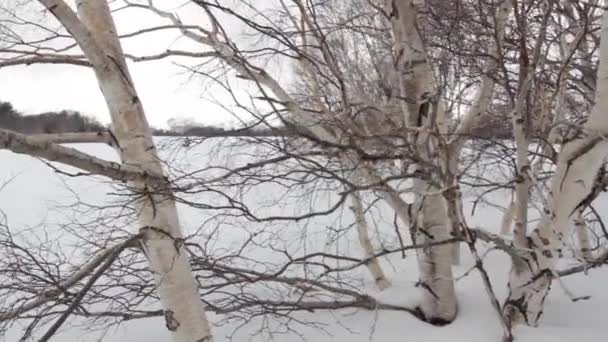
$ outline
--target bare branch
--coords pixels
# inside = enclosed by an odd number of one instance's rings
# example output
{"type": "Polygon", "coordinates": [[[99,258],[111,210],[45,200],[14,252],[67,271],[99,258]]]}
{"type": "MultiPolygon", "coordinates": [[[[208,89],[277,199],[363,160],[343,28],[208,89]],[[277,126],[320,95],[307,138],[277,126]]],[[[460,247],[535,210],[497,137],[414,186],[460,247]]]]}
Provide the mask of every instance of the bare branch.
{"type": "Polygon", "coordinates": [[[75,149],[53,144],[49,142],[43,142],[18,133],[2,129],[0,129],[0,148],[7,149],[15,153],[24,154],[37,157],[75,167],[93,174],[105,176],[114,180],[123,181],[148,179],[152,178],[163,179],[163,175],[156,175],[152,173],[142,171],[137,168],[103,160],[79,151],[75,149]]]}

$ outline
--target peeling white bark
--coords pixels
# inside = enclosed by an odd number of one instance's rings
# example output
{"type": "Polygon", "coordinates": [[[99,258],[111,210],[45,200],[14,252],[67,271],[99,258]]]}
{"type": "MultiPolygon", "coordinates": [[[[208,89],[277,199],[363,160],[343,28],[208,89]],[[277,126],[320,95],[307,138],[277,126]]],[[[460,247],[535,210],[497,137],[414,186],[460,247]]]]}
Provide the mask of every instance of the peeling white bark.
{"type": "MultiPolygon", "coordinates": [[[[566,85],[568,84],[570,65],[566,64],[561,69],[558,76],[559,82],[559,87],[547,100],[543,102],[543,107],[541,111],[541,125],[548,134],[546,142],[543,146],[543,156],[551,157],[554,152],[553,146],[558,143],[561,138],[559,130],[564,117],[566,101],[566,85]],[[554,115],[551,121],[549,114],[553,106],[554,115]]],[[[560,54],[561,60],[569,62],[577,50],[581,49],[587,52],[585,37],[587,27],[579,25],[574,38],[571,42],[568,42],[565,35],[560,38],[560,54]]],[[[503,218],[501,233],[507,235],[510,231],[515,219],[515,214],[517,203],[514,198],[503,218]]],[[[541,157],[530,167],[532,176],[538,174],[543,168],[545,162],[545,158],[541,157]]],[[[568,11],[572,11],[572,4],[564,4],[568,11]]],[[[566,17],[572,27],[576,26],[566,15],[566,17]]],[[[592,8],[597,1],[592,1],[591,4],[592,8]]],[[[591,66],[586,63],[585,67],[591,69],[591,66]]],[[[533,184],[529,182],[529,187],[533,189],[533,184]]],[[[585,63],[583,59],[580,63],[585,63]]],[[[523,210],[522,206],[518,207],[523,210]]]]}
{"type": "MultiPolygon", "coordinates": [[[[530,117],[525,108],[528,104],[536,66],[542,62],[544,56],[541,51],[546,35],[548,24],[548,15],[551,9],[551,5],[546,5],[545,11],[533,49],[529,51],[520,51],[520,56],[532,56],[520,59],[519,71],[518,90],[512,115],[513,132],[516,148],[515,200],[513,239],[515,246],[521,248],[526,248],[528,244],[527,236],[528,224],[528,214],[529,194],[532,183],[530,175],[530,162],[528,157],[529,139],[527,130],[532,129],[534,123],[529,121],[530,117]]],[[[525,46],[521,46],[521,49],[529,49],[525,46]]]]}
{"type": "MultiPolygon", "coordinates": [[[[528,170],[530,166],[528,156],[528,149],[529,143],[523,128],[523,122],[517,124],[514,129],[516,144],[516,166],[517,170],[515,182],[515,199],[513,202],[513,217],[514,221],[513,228],[513,239],[516,247],[523,248],[527,246],[527,239],[526,241],[528,218],[528,210],[530,183],[528,175],[528,170]]],[[[520,120],[515,118],[515,121],[520,120]]]]}
{"type": "MultiPolygon", "coordinates": [[[[559,156],[556,173],[552,179],[550,203],[543,218],[529,238],[531,252],[519,259],[515,258],[513,268],[510,275],[509,286],[510,293],[505,306],[505,313],[512,323],[524,323],[536,326],[542,314],[543,304],[552,280],[555,266],[560,256],[563,245],[562,239],[572,230],[572,221],[580,206],[593,191],[598,171],[608,154],[608,142],[605,137],[608,132],[608,118],[605,114],[608,110],[608,44],[601,44],[595,100],[595,104],[584,127],[584,136],[565,144],[559,156]]],[[[601,41],[608,41],[608,15],[604,14],[601,33],[601,41]]]]}
{"type": "Polygon", "coordinates": [[[515,246],[519,248],[525,248],[527,245],[528,207],[529,201],[529,193],[531,184],[528,172],[530,168],[530,164],[528,156],[529,142],[527,131],[531,123],[526,120],[524,108],[532,81],[532,76],[534,71],[529,68],[525,70],[520,70],[520,75],[519,90],[512,116],[513,132],[516,148],[516,163],[515,186],[513,219],[514,219],[513,230],[513,238],[515,246]]]}
{"type": "MultiPolygon", "coordinates": [[[[452,266],[453,246],[448,244],[430,247],[425,247],[418,251],[418,262],[420,273],[419,285],[422,290],[423,299],[420,307],[426,318],[432,323],[441,325],[451,322],[457,315],[457,302],[452,274],[452,266]]],[[[423,245],[448,240],[452,237],[448,228],[448,219],[445,198],[441,193],[420,198],[420,204],[413,205],[420,205],[419,218],[414,230],[415,244],[423,245]]],[[[429,186],[424,182],[419,182],[418,187],[422,190],[429,186]]]]}
{"type": "MultiPolygon", "coordinates": [[[[278,82],[262,69],[244,63],[236,57],[233,47],[220,40],[214,30],[209,31],[207,37],[183,28],[184,36],[196,42],[213,48],[221,59],[239,73],[242,78],[251,80],[259,86],[270,90],[291,115],[282,119],[295,125],[308,129],[313,136],[320,141],[338,145],[342,138],[323,124],[323,118],[318,118],[302,110],[283,87],[278,82]]],[[[396,190],[385,184],[372,167],[362,164],[357,170],[365,182],[381,184],[377,187],[382,197],[397,214],[400,219],[405,225],[409,225],[412,221],[410,216],[411,206],[404,201],[396,190]]],[[[440,323],[448,323],[454,319],[456,311],[456,301],[453,287],[438,285],[437,291],[433,290],[434,295],[425,296],[426,300],[432,300],[436,303],[423,306],[427,309],[432,310],[444,309],[445,305],[439,305],[437,298],[445,297],[451,307],[443,312],[428,311],[423,313],[427,319],[440,323]]],[[[426,260],[422,262],[421,268],[425,270],[442,272],[423,277],[432,282],[442,283],[448,281],[452,281],[451,267],[428,267],[434,265],[437,261],[431,263],[426,260]]],[[[428,83],[432,81],[432,75],[428,66],[421,65],[421,61],[411,57],[417,54],[418,50],[413,49],[409,57],[408,65],[413,66],[424,79],[428,83]]],[[[180,20],[174,15],[151,6],[142,5],[177,25],[181,24],[180,20]]],[[[451,255],[451,248],[443,246],[429,247],[426,252],[418,252],[428,254],[428,250],[440,249],[447,251],[446,255],[451,255]]],[[[441,241],[445,234],[436,234],[436,239],[430,240],[425,237],[420,243],[441,241]]],[[[447,233],[448,225],[446,220],[442,228],[433,226],[428,228],[434,230],[444,229],[447,233]]],[[[345,167],[349,168],[354,165],[352,160],[345,158],[345,167]]],[[[451,265],[449,256],[439,261],[451,265]]],[[[416,31],[409,31],[417,37],[420,47],[422,43],[416,31]]],[[[408,10],[414,4],[410,1],[406,1],[408,10]]],[[[424,101],[428,101],[426,97],[419,96],[424,101]]],[[[437,123],[444,123],[446,120],[438,120],[437,123]]],[[[431,283],[428,287],[432,289],[435,284],[431,283]]],[[[440,205],[441,201],[435,201],[436,205],[440,205]]],[[[415,29],[414,25],[407,26],[415,29]]],[[[421,96],[424,93],[415,93],[421,96]]],[[[406,107],[403,113],[407,113],[406,107]]]]}
{"type": "MultiPolygon", "coordinates": [[[[127,67],[107,1],[103,0],[77,0],[78,17],[62,0],[39,0],[59,20],[75,39],[93,66],[99,84],[111,114],[113,131],[118,144],[117,148],[123,163],[135,167],[148,173],[163,175],[163,170],[156,151],[142,105],[135,89],[127,67]]],[[[166,327],[171,331],[174,342],[212,342],[211,332],[183,243],[183,239],[175,205],[165,180],[158,178],[154,180],[133,180],[129,183],[133,188],[148,195],[137,202],[139,216],[140,232],[143,236],[143,249],[156,278],[158,292],[165,314],[166,327]]]]}
{"type": "MultiPolygon", "coordinates": [[[[416,25],[416,2],[409,0],[390,0],[388,5],[395,44],[395,64],[399,75],[401,96],[401,109],[408,127],[437,127],[442,134],[447,131],[445,113],[437,96],[432,71],[424,45],[416,25]]],[[[416,250],[420,272],[420,280],[419,285],[422,290],[423,299],[420,305],[420,309],[428,321],[438,324],[447,324],[455,318],[457,311],[457,302],[453,284],[452,259],[455,253],[454,247],[449,245],[440,245],[416,250]]],[[[450,239],[450,229],[445,200],[441,194],[425,196],[421,194],[441,190],[421,179],[414,179],[414,188],[416,195],[413,207],[415,208],[414,215],[418,220],[413,222],[415,244],[423,245],[450,239]]],[[[436,149],[436,137],[424,133],[410,135],[410,141],[418,146],[419,153],[422,158],[429,159],[436,149]]]]}

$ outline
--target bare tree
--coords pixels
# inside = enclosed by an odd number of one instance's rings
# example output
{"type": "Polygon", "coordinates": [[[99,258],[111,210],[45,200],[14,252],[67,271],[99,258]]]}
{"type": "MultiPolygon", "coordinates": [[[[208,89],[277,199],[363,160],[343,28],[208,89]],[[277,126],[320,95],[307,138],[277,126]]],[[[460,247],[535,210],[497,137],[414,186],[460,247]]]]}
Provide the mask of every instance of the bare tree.
{"type": "MultiPolygon", "coordinates": [[[[163,305],[167,327],[173,334],[175,341],[212,341],[211,333],[197,289],[183,244],[183,239],[174,202],[167,191],[169,184],[163,174],[162,165],[159,161],[145,114],[129,73],[107,2],[99,0],[87,0],[77,1],[78,14],[61,0],[40,0],[41,4],[64,26],[83,52],[87,62],[94,71],[112,117],[112,135],[115,140],[115,145],[123,163],[133,170],[130,176],[119,175],[125,173],[121,165],[101,161],[73,150],[56,145],[51,141],[35,142],[16,133],[4,130],[0,131],[2,146],[16,152],[38,156],[51,161],[55,160],[93,172],[107,175],[112,174],[115,179],[128,180],[134,192],[144,194],[137,200],[139,227],[136,235],[156,277],[159,296],[163,305]],[[157,192],[166,193],[161,196],[157,192]]],[[[63,314],[42,338],[47,341],[68,317],[63,314]]],[[[106,266],[129,243],[125,243],[105,262],[106,266]]],[[[32,307],[38,303],[34,300],[32,307]]],[[[75,299],[74,305],[79,305],[75,299]]]]}
{"type": "MultiPolygon", "coordinates": [[[[212,311],[247,323],[256,316],[293,324],[298,311],[347,308],[398,310],[435,325],[451,324],[458,312],[452,265],[458,261],[461,246],[467,247],[507,341],[512,339],[513,323],[538,324],[550,283],[557,277],[604,264],[607,259],[599,247],[608,237],[596,237],[587,216],[593,213],[592,202],[606,186],[603,105],[606,52],[598,43],[606,36],[605,24],[600,32],[600,2],[504,1],[383,0],[325,1],[278,0],[269,2],[192,0],[183,7],[202,17],[192,24],[153,0],[113,1],[114,10],[154,13],[163,24],[123,35],[117,33],[107,1],[80,0],[76,14],[62,1],[41,1],[66,30],[45,39],[28,40],[16,33],[6,34],[0,66],[39,63],[65,63],[94,69],[112,117],[112,131],[99,133],[28,136],[0,129],[0,147],[67,165],[126,184],[127,194],[116,208],[130,208],[111,218],[136,217],[136,231],[121,236],[122,242],[103,249],[77,272],[50,283],[56,286],[28,299],[16,309],[0,311],[0,321],[43,317],[63,300],[69,302],[44,336],[51,336],[70,314],[125,320],[163,315],[176,341],[212,340],[204,311],[212,311]],[[216,86],[233,101],[223,107],[237,116],[248,115],[243,125],[287,134],[226,139],[206,155],[224,160],[192,169],[193,161],[184,156],[161,163],[125,60],[141,62],[175,57],[188,58],[181,67],[216,86]],[[395,283],[384,263],[387,256],[410,251],[417,255],[421,300],[413,307],[392,304],[373,298],[354,275],[361,267],[379,291],[395,283]],[[360,258],[349,251],[308,251],[287,247],[293,236],[279,238],[272,227],[286,223],[297,228],[341,215],[349,219],[318,230],[335,244],[349,234],[356,236],[360,258]],[[474,204],[489,203],[494,192],[512,193],[512,200],[504,201],[505,216],[495,222],[506,234],[513,224],[513,239],[467,224],[463,188],[480,192],[474,204]],[[138,56],[122,51],[120,40],[160,30],[170,30],[196,46],[197,51],[171,50],[156,55],[138,56]],[[486,268],[479,240],[510,255],[512,265],[507,302],[501,306],[486,268]],[[123,161],[118,165],[60,145],[69,142],[105,142],[116,148],[123,161]],[[188,236],[181,231],[176,204],[212,214],[198,230],[188,236]],[[555,268],[575,227],[581,264],[567,271],[555,268]],[[212,241],[221,240],[220,225],[240,227],[240,246],[213,252],[212,241]],[[93,290],[98,277],[124,295],[115,300],[93,290]],[[79,309],[99,301],[114,303],[116,309],[92,313],[79,309]],[[264,261],[249,249],[270,248],[281,260],[264,261]],[[142,310],[139,304],[157,298],[163,303],[163,311],[142,310]],[[133,284],[113,282],[123,272],[134,277],[133,284]],[[290,199],[298,202],[290,213],[269,210],[286,207],[290,199]],[[534,231],[527,229],[534,214],[542,219],[534,231]],[[150,269],[146,270],[136,246],[139,242],[150,269]],[[388,223],[374,232],[376,215],[388,223]],[[73,40],[57,49],[59,37],[73,40]],[[80,286],[76,295],[59,292],[80,286]],[[242,36],[226,23],[238,23],[242,36]],[[340,213],[350,203],[352,213],[340,213]]],[[[7,253],[33,264],[44,256],[22,254],[21,245],[8,233],[3,237],[7,253]]],[[[210,142],[198,136],[164,141],[179,152],[210,142]]],[[[29,280],[15,264],[6,264],[11,271],[29,280]]],[[[43,268],[35,277],[48,280],[43,268]]],[[[87,240],[105,240],[97,233],[87,240]]],[[[38,28],[38,22],[24,22],[38,28]]]]}

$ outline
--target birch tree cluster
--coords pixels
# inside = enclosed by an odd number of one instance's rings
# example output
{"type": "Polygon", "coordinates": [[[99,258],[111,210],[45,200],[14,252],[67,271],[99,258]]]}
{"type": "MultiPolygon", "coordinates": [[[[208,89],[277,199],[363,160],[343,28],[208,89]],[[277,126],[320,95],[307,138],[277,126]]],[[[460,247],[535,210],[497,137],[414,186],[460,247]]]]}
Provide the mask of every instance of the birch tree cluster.
{"type": "Polygon", "coordinates": [[[54,0],[10,1],[0,3],[0,68],[37,64],[65,64],[93,71],[111,117],[111,130],[85,133],[25,134],[0,128],[0,148],[38,158],[69,182],[84,178],[104,183],[111,190],[102,204],[78,198],[67,210],[72,219],[57,228],[73,242],[31,239],[9,226],[10,218],[0,222],[0,335],[18,321],[25,324],[23,340],[49,341],[75,317],[86,326],[101,329],[139,319],[161,317],[175,342],[214,341],[213,325],[234,324],[237,330],[254,324],[255,335],[299,334],[301,327],[323,329],[313,313],[323,310],[357,309],[401,312],[404,320],[420,320],[436,326],[450,325],[459,315],[458,278],[477,272],[504,342],[517,339],[516,325],[540,325],[548,291],[563,285],[562,278],[604,266],[608,258],[606,226],[594,205],[608,184],[604,160],[608,152],[608,44],[608,21],[603,0],[349,0],[189,0],[180,5],[158,0],[54,0]],[[130,69],[149,62],[174,63],[204,95],[241,121],[243,129],[267,132],[258,136],[222,137],[196,136],[154,139],[130,69]],[[161,31],[181,42],[152,53],[126,49],[131,40],[145,41],[161,31]],[[489,274],[485,256],[493,250],[506,255],[511,265],[507,283],[497,283],[489,274]],[[419,300],[410,306],[381,296],[405,279],[412,282],[419,300]],[[114,148],[121,161],[109,161],[71,147],[70,143],[103,143],[114,148]],[[124,15],[154,17],[158,24],[124,32],[116,19],[124,15]],[[478,211],[499,209],[501,216],[479,224],[470,223],[478,211]],[[415,259],[415,275],[399,266],[415,259]],[[498,287],[509,289],[505,299],[496,293],[498,287]]]}

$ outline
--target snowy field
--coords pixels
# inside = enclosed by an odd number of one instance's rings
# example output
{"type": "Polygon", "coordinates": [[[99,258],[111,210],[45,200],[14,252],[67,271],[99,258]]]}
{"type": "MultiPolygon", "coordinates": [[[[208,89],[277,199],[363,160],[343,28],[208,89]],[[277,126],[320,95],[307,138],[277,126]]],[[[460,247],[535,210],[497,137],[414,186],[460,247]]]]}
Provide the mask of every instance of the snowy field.
{"type": "MultiPolygon", "coordinates": [[[[482,342],[501,341],[502,331],[476,270],[461,278],[473,264],[467,250],[462,247],[463,263],[454,269],[459,303],[459,314],[455,322],[445,327],[436,327],[423,323],[406,313],[391,311],[369,311],[350,309],[293,314],[296,319],[319,324],[317,328],[295,324],[293,332],[273,335],[276,341],[321,341],[360,342],[367,341],[482,342]]],[[[28,239],[54,240],[67,251],[77,238],[63,229],[67,223],[86,222],[90,215],[102,215],[91,210],[76,212],[62,208],[78,201],[101,205],[108,202],[109,194],[115,191],[105,180],[81,177],[69,178],[54,172],[42,162],[25,156],[0,151],[0,183],[10,180],[0,191],[0,209],[6,216],[9,229],[28,239]]],[[[218,211],[207,208],[193,208],[182,203],[179,208],[183,225],[188,232],[201,232],[200,239],[214,231],[211,251],[217,255],[238,247],[253,232],[264,232],[265,238],[246,250],[249,257],[280,263],[281,256],[270,245],[282,241],[293,254],[316,251],[332,251],[362,257],[353,229],[342,234],[327,234],[327,227],[345,227],[354,221],[347,206],[328,216],[297,222],[248,223],[242,218],[218,217],[218,211]]],[[[608,269],[598,269],[564,278],[565,286],[577,296],[590,296],[589,300],[571,301],[559,284],[554,284],[545,305],[544,315],[540,328],[517,328],[515,335],[520,342],[557,341],[603,342],[608,340],[608,290],[608,269]]],[[[392,287],[380,293],[373,289],[373,282],[363,267],[349,274],[354,286],[365,286],[369,293],[387,303],[414,305],[418,297],[416,260],[411,250],[403,260],[399,252],[381,261],[392,283],[392,287]]],[[[329,192],[293,195],[281,192],[281,185],[254,186],[248,192],[239,194],[239,200],[251,206],[260,215],[288,215],[307,211],[310,207],[329,208],[335,200],[329,192]]],[[[106,342],[131,341],[162,342],[170,340],[162,319],[158,317],[132,321],[110,329],[103,337],[106,342]]],[[[166,161],[176,161],[178,169],[171,171],[178,176],[211,164],[221,165],[227,156],[214,152],[217,147],[207,143],[186,152],[171,148],[161,150],[166,161]]],[[[255,318],[234,332],[241,322],[222,322],[222,316],[211,314],[211,321],[222,324],[213,328],[216,341],[266,341],[269,337],[253,334],[266,322],[261,318],[255,318]]],[[[510,261],[502,252],[492,250],[484,259],[500,301],[505,298],[510,261]]],[[[395,247],[393,214],[381,206],[369,211],[376,240],[388,247],[395,247]]],[[[471,198],[467,197],[466,202],[469,224],[498,232],[502,212],[488,204],[480,204],[471,216],[471,198]]],[[[53,341],[100,341],[101,333],[78,326],[80,320],[74,317],[53,341]]],[[[115,154],[108,146],[76,146],[106,159],[116,159],[115,154]]],[[[212,193],[194,194],[197,203],[221,204],[223,200],[212,193]]],[[[8,333],[2,341],[17,341],[20,328],[17,324],[8,333]]],[[[492,200],[504,206],[508,204],[508,193],[492,194],[492,200]]],[[[238,153],[240,157],[231,159],[232,166],[248,163],[247,153],[238,153]]],[[[608,203],[602,196],[595,205],[600,213],[608,211],[608,203]]],[[[575,260],[564,260],[563,267],[574,264],[575,260]]]]}

